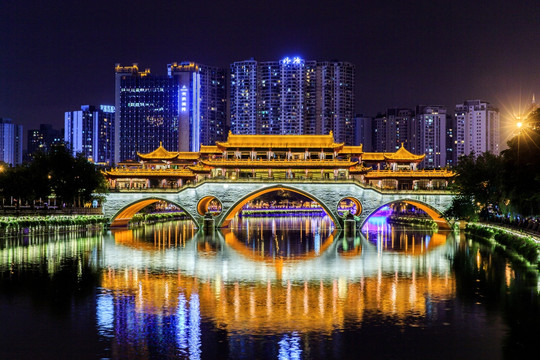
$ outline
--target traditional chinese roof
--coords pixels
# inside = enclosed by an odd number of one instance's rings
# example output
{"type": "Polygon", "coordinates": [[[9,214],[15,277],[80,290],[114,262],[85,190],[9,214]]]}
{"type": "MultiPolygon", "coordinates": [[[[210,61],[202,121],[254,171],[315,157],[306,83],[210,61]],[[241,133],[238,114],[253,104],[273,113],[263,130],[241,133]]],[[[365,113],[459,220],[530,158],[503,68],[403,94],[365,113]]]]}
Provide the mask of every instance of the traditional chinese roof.
{"type": "Polygon", "coordinates": [[[219,146],[211,145],[201,145],[200,150],[200,154],[217,154],[223,152],[217,147],[219,146]]]}
{"type": "Polygon", "coordinates": [[[365,161],[375,161],[379,162],[380,161],[384,161],[385,159],[384,153],[379,153],[367,152],[362,154],[362,160],[365,161]]]}
{"type": "Polygon", "coordinates": [[[204,166],[203,165],[199,163],[199,164],[192,166],[188,166],[189,169],[194,172],[199,173],[207,173],[211,172],[211,168],[204,166]]]}
{"type": "Polygon", "coordinates": [[[343,147],[339,152],[339,154],[349,154],[353,155],[358,154],[362,154],[363,152],[363,145],[359,145],[361,146],[343,146],[343,147]]]}
{"type": "Polygon", "coordinates": [[[330,148],[335,149],[343,147],[343,143],[335,143],[332,131],[327,135],[237,135],[230,132],[226,142],[215,142],[220,149],[226,149],[230,148],[234,149],[241,148],[266,148],[270,149],[283,148],[292,148],[313,149],[330,148]]]}
{"type": "Polygon", "coordinates": [[[366,167],[362,165],[358,165],[353,167],[351,167],[348,172],[352,174],[365,173],[369,171],[373,169],[370,167],[366,167]]]}
{"type": "Polygon", "coordinates": [[[417,155],[413,154],[407,150],[405,148],[403,144],[404,143],[402,143],[400,148],[394,153],[384,153],[385,160],[391,162],[418,162],[422,161],[425,157],[425,154],[421,155],[417,155]]]}
{"type": "Polygon", "coordinates": [[[178,156],[177,156],[176,160],[190,160],[195,161],[199,159],[199,153],[197,152],[177,152],[178,156]]]}
{"type": "Polygon", "coordinates": [[[163,147],[161,141],[159,147],[155,150],[149,153],[144,154],[137,152],[137,154],[141,159],[146,160],[171,160],[176,158],[180,154],[177,152],[172,152],[168,151],[163,147]]]}

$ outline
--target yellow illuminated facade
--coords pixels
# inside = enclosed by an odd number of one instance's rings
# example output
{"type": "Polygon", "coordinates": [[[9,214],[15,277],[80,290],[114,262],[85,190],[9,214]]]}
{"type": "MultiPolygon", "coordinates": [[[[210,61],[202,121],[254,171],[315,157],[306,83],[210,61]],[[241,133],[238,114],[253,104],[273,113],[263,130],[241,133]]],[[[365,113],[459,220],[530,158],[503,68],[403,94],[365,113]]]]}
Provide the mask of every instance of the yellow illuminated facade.
{"type": "Polygon", "coordinates": [[[365,184],[384,189],[406,190],[427,189],[441,189],[447,186],[454,173],[447,170],[417,170],[417,164],[424,160],[425,155],[414,155],[403,147],[393,153],[374,153],[364,152],[362,146],[346,146],[342,143],[336,143],[332,132],[327,135],[237,135],[229,133],[227,141],[210,146],[202,145],[199,152],[171,152],[160,146],[151,153],[138,153],[139,162],[127,161],[106,172],[111,188],[123,189],[178,188],[186,184],[200,181],[208,178],[234,180],[276,180],[325,181],[354,180],[365,184]]]}

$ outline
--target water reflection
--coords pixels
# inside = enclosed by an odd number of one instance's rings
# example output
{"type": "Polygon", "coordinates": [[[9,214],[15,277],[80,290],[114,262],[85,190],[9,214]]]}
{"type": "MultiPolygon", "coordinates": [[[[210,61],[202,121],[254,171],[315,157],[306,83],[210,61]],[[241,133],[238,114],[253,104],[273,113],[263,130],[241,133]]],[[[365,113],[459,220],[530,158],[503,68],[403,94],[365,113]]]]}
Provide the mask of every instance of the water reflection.
{"type": "MultiPolygon", "coordinates": [[[[504,343],[508,351],[515,351],[515,344],[528,337],[520,325],[506,318],[516,335],[507,336],[501,313],[532,325],[538,318],[538,290],[529,291],[527,274],[491,251],[449,234],[380,224],[368,225],[366,233],[347,236],[334,230],[324,219],[260,219],[239,221],[232,230],[205,235],[196,231],[189,222],[174,222],[93,236],[46,240],[35,238],[0,243],[0,288],[5,295],[25,297],[25,292],[42,282],[41,290],[50,287],[52,279],[58,283],[47,293],[36,293],[35,297],[56,299],[52,293],[64,288],[67,301],[62,302],[63,311],[71,314],[69,327],[60,319],[48,319],[52,327],[74,329],[88,342],[97,341],[85,350],[89,357],[146,359],[151,358],[265,358],[280,359],[366,357],[407,357],[404,353],[386,345],[389,337],[397,349],[404,349],[412,343],[423,343],[415,351],[415,357],[500,357],[501,349],[491,343],[504,343]],[[72,299],[82,288],[84,296],[72,299]],[[358,347],[359,339],[370,346],[358,347]],[[504,312],[493,309],[501,303],[504,312]]],[[[10,314],[0,313],[14,324],[25,324],[24,328],[0,329],[1,358],[25,358],[23,349],[42,350],[43,339],[57,348],[63,343],[54,336],[36,332],[33,344],[1,343],[40,325],[30,317],[25,317],[25,304],[0,297],[0,311],[10,308],[10,314]]],[[[73,354],[61,353],[66,358],[73,354]]]]}
{"type": "Polygon", "coordinates": [[[413,255],[420,255],[432,250],[437,247],[446,243],[450,231],[439,231],[438,229],[424,228],[412,228],[407,226],[391,224],[388,221],[386,216],[373,216],[363,225],[362,232],[368,241],[377,247],[378,252],[387,251],[395,251],[413,255]]]}

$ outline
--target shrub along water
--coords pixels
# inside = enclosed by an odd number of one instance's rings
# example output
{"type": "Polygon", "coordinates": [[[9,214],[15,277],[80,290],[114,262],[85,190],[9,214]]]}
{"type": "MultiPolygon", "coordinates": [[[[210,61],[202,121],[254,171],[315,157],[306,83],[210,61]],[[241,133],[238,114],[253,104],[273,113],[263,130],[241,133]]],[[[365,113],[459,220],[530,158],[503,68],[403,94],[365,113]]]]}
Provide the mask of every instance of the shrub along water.
{"type": "Polygon", "coordinates": [[[179,219],[184,219],[188,216],[183,212],[168,212],[166,213],[159,213],[141,214],[139,213],[134,215],[130,221],[131,224],[139,224],[147,222],[154,222],[174,220],[179,219]]]}
{"type": "Polygon", "coordinates": [[[540,245],[530,238],[516,235],[508,232],[504,230],[494,229],[472,224],[468,224],[465,231],[469,234],[474,235],[489,241],[493,241],[508,250],[511,250],[520,255],[530,263],[533,264],[538,264],[538,253],[540,249],[540,245]]]}
{"type": "Polygon", "coordinates": [[[406,216],[390,216],[388,220],[389,223],[398,224],[405,224],[411,226],[425,227],[432,228],[436,228],[438,227],[437,223],[433,220],[429,218],[421,218],[406,216]]]}
{"type": "Polygon", "coordinates": [[[96,215],[78,215],[74,216],[34,216],[12,217],[0,217],[0,234],[5,235],[16,235],[22,233],[45,233],[59,231],[86,229],[90,226],[96,227],[100,227],[107,223],[107,219],[102,216],[96,215]]]}

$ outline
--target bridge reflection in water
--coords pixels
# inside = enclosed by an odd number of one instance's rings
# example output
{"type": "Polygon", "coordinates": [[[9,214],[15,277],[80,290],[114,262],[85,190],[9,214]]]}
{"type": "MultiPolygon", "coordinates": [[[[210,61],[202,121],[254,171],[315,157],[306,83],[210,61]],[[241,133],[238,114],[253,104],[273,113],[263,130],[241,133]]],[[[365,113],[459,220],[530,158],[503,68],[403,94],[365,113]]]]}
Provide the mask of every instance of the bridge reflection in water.
{"type": "MultiPolygon", "coordinates": [[[[453,297],[455,293],[455,281],[451,273],[449,256],[455,250],[453,237],[445,233],[435,234],[431,231],[412,231],[375,223],[371,224],[366,235],[360,234],[347,238],[325,225],[325,219],[267,219],[262,222],[260,218],[255,221],[248,219],[239,220],[235,230],[205,236],[195,232],[188,224],[180,222],[159,225],[150,230],[138,229],[113,232],[115,245],[110,241],[103,242],[106,255],[102,283],[103,296],[115,297],[115,301],[103,300],[101,319],[112,319],[105,314],[113,312],[119,332],[141,333],[149,316],[174,319],[177,328],[171,329],[176,335],[183,334],[183,345],[190,354],[199,352],[201,316],[230,333],[271,335],[288,334],[287,346],[293,345],[296,334],[314,331],[326,333],[344,328],[346,322],[360,325],[366,315],[375,314],[398,321],[423,321],[432,302],[453,297]],[[129,321],[118,318],[119,313],[129,317],[129,321]]],[[[104,322],[101,329],[112,329],[113,325],[104,322]]]]}

